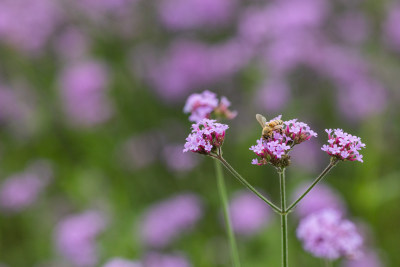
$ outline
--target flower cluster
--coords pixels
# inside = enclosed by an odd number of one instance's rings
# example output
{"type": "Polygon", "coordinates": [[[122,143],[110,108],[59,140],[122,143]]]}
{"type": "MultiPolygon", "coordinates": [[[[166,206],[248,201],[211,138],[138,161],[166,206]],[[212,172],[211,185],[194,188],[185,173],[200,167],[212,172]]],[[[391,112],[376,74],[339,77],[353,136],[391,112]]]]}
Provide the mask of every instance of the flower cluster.
{"type": "Polygon", "coordinates": [[[293,145],[299,144],[310,139],[312,137],[317,137],[317,133],[316,133],[312,130],[310,128],[306,123],[302,122],[298,122],[296,118],[292,120],[286,121],[284,123],[285,127],[284,130],[284,134],[288,137],[290,137],[293,145]]]}
{"type": "Polygon", "coordinates": [[[226,124],[216,123],[216,120],[203,119],[197,123],[192,125],[192,131],[186,139],[187,142],[185,143],[183,152],[191,151],[202,154],[209,154],[214,151],[218,148],[222,146],[225,136],[225,131],[229,128],[226,124]]]}
{"type": "MultiPolygon", "coordinates": [[[[283,122],[282,128],[273,129],[274,132],[273,137],[267,140],[263,137],[257,141],[257,144],[249,149],[256,153],[257,156],[261,157],[261,160],[253,159],[252,164],[257,165],[265,165],[269,163],[277,167],[287,167],[290,163],[290,157],[288,153],[294,146],[308,140],[312,137],[316,137],[317,135],[306,123],[298,122],[296,119],[283,122]]],[[[267,123],[267,125],[276,120],[281,120],[281,114],[267,123]]]]}
{"type": "Polygon", "coordinates": [[[321,149],[326,152],[331,156],[336,158],[340,160],[358,161],[362,162],[363,155],[360,154],[359,151],[361,148],[365,148],[365,144],[361,142],[361,137],[354,136],[345,132],[341,129],[334,129],[336,130],[329,129],[324,130],[328,133],[328,145],[325,144],[321,149]]]}
{"type": "Polygon", "coordinates": [[[257,165],[265,165],[269,163],[273,164],[275,166],[279,167],[283,167],[288,166],[290,162],[288,157],[287,152],[291,147],[286,143],[289,141],[284,141],[281,134],[275,134],[274,139],[270,141],[268,141],[263,138],[257,139],[257,145],[251,147],[250,149],[257,155],[262,158],[261,160],[253,159],[252,164],[257,165]],[[276,139],[277,135],[280,138],[276,139]]]}
{"type": "Polygon", "coordinates": [[[253,235],[261,231],[268,223],[271,215],[270,211],[263,201],[256,196],[250,192],[246,191],[238,191],[234,196],[229,203],[229,207],[232,225],[234,232],[240,235],[247,236],[253,235]]]}
{"type": "Polygon", "coordinates": [[[189,193],[185,193],[165,200],[150,207],[148,211],[144,214],[140,229],[141,238],[145,245],[150,247],[163,248],[169,244],[183,233],[191,229],[195,224],[203,215],[202,202],[196,195],[189,193]]]}
{"type": "Polygon", "coordinates": [[[75,266],[95,266],[98,260],[98,254],[96,242],[97,236],[104,231],[107,223],[105,216],[99,212],[92,209],[80,214],[68,216],[58,223],[55,234],[56,245],[59,252],[71,263],[75,266]]]}
{"type": "Polygon", "coordinates": [[[297,236],[303,243],[304,249],[312,253],[314,256],[329,259],[336,259],[342,256],[353,258],[358,256],[361,251],[361,247],[363,242],[362,238],[356,230],[355,225],[351,222],[342,218],[339,212],[329,209],[324,210],[310,215],[301,221],[297,231],[297,236]]]}
{"type": "Polygon", "coordinates": [[[192,121],[197,122],[205,118],[210,118],[212,113],[215,113],[216,116],[223,117],[230,119],[233,119],[237,114],[237,112],[233,112],[228,109],[230,105],[229,101],[226,97],[222,97],[220,102],[217,98],[216,94],[207,90],[199,94],[193,94],[189,96],[184,107],[184,113],[191,113],[189,120],[192,121]]]}

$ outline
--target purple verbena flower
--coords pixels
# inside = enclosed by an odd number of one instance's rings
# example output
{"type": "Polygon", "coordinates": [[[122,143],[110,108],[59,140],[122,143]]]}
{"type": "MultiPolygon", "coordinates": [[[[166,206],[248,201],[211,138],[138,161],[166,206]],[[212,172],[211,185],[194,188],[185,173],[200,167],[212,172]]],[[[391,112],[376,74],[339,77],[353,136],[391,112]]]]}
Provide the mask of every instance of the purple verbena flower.
{"type": "Polygon", "coordinates": [[[261,166],[270,163],[275,166],[279,167],[284,167],[289,165],[289,157],[286,153],[291,147],[287,145],[287,141],[283,141],[283,139],[278,140],[274,140],[268,141],[263,138],[260,138],[255,146],[251,146],[250,148],[257,156],[261,157],[261,160],[253,159],[252,164],[261,166]]]}
{"type": "MultiPolygon", "coordinates": [[[[337,192],[327,185],[323,184],[318,184],[315,188],[308,193],[297,206],[295,212],[299,217],[305,217],[313,213],[318,212],[325,209],[332,209],[338,211],[343,214],[346,210],[346,208],[343,199],[339,196],[337,192]]],[[[308,186],[303,185],[298,188],[293,195],[295,199],[304,193],[308,186]]]]}
{"type": "Polygon", "coordinates": [[[184,113],[191,113],[188,120],[197,122],[205,118],[210,118],[211,114],[218,105],[218,100],[216,94],[207,90],[199,94],[193,94],[189,96],[184,107],[184,113]]]}
{"type": "Polygon", "coordinates": [[[343,267],[382,267],[384,266],[381,260],[375,251],[371,250],[366,250],[368,251],[363,251],[361,255],[355,259],[349,259],[344,262],[343,267]]]}
{"type": "Polygon", "coordinates": [[[312,137],[317,137],[317,133],[314,132],[307,124],[302,122],[298,122],[296,118],[292,120],[286,121],[284,123],[285,127],[284,130],[284,134],[288,137],[290,137],[294,145],[299,144],[310,139],[312,137]]]}
{"type": "Polygon", "coordinates": [[[47,162],[41,161],[37,161],[29,166],[25,171],[13,175],[8,178],[1,184],[0,193],[0,208],[7,212],[19,212],[27,208],[35,202],[39,195],[47,185],[52,175],[52,171],[50,166],[47,162]]]}
{"type": "Polygon", "coordinates": [[[103,265],[103,267],[143,267],[143,266],[140,262],[136,261],[133,261],[121,258],[113,258],[103,265]]]}
{"type": "Polygon", "coordinates": [[[111,105],[107,97],[108,73],[106,66],[99,62],[93,61],[83,61],[67,67],[62,73],[60,79],[60,85],[64,104],[64,108],[67,115],[74,123],[84,126],[93,126],[104,122],[109,119],[112,113],[111,105]]]}
{"type": "Polygon", "coordinates": [[[144,265],[147,267],[190,267],[192,266],[187,259],[183,255],[175,253],[173,254],[163,254],[155,252],[151,252],[146,255],[146,256],[144,260],[144,265]]]}
{"type": "Polygon", "coordinates": [[[185,194],[182,194],[163,201],[154,205],[146,212],[142,221],[140,230],[142,239],[145,244],[152,247],[164,247],[173,241],[182,233],[191,229],[196,222],[202,217],[202,205],[200,199],[195,195],[188,193],[185,194]]]}
{"type": "Polygon", "coordinates": [[[384,34],[384,38],[388,46],[394,50],[398,52],[400,52],[400,30],[398,26],[400,22],[400,4],[397,2],[395,2],[387,8],[388,12],[387,17],[383,26],[384,34]]]}
{"type": "Polygon", "coordinates": [[[331,156],[343,161],[347,160],[352,161],[358,161],[363,162],[362,157],[364,156],[359,153],[360,148],[365,148],[365,144],[361,142],[361,137],[354,136],[345,132],[341,129],[334,129],[336,130],[328,129],[324,130],[328,133],[328,145],[323,145],[321,149],[327,153],[331,156]]]}
{"type": "Polygon", "coordinates": [[[14,48],[34,55],[44,50],[45,46],[53,33],[64,19],[64,15],[60,6],[59,1],[45,0],[4,0],[0,2],[0,42],[9,44],[14,48]]]}
{"type": "Polygon", "coordinates": [[[356,227],[352,222],[342,218],[341,214],[337,211],[329,209],[326,209],[308,216],[301,221],[297,230],[297,236],[303,243],[303,247],[312,254],[317,257],[331,259],[336,259],[340,257],[356,257],[360,252],[363,241],[361,235],[357,232],[356,227]]]}
{"type": "MultiPolygon", "coordinates": [[[[288,153],[294,146],[308,140],[313,136],[318,136],[314,131],[312,131],[308,125],[302,122],[297,122],[297,118],[292,120],[283,122],[282,129],[273,130],[275,131],[272,137],[267,140],[263,137],[257,140],[257,144],[249,149],[256,153],[257,156],[261,157],[261,161],[255,160],[252,161],[252,164],[257,165],[265,165],[269,163],[277,167],[287,167],[290,163],[290,157],[288,153]]],[[[267,126],[270,122],[281,119],[281,115],[267,122],[267,126]]]]}
{"type": "Polygon", "coordinates": [[[270,210],[265,205],[265,203],[253,194],[246,191],[242,191],[235,194],[229,205],[230,209],[230,213],[232,224],[233,229],[236,233],[247,236],[252,235],[258,232],[268,223],[270,216],[270,210]]]}
{"type": "Polygon", "coordinates": [[[210,119],[213,112],[218,116],[225,117],[231,119],[236,116],[236,112],[232,112],[227,108],[231,105],[229,101],[226,97],[222,97],[220,102],[217,98],[216,94],[207,90],[206,90],[200,94],[193,94],[189,96],[184,107],[184,113],[190,113],[189,121],[197,122],[205,118],[210,119]]]}
{"type": "Polygon", "coordinates": [[[209,154],[222,146],[225,136],[225,131],[229,128],[228,125],[217,123],[216,120],[203,119],[200,121],[192,125],[192,131],[186,139],[187,142],[185,143],[183,152],[191,151],[202,154],[209,154]]]}
{"type": "Polygon", "coordinates": [[[175,30],[184,30],[198,28],[204,28],[204,26],[221,26],[222,24],[226,24],[231,17],[238,1],[232,0],[162,0],[158,6],[158,10],[160,15],[160,18],[165,27],[175,30]],[[196,13],[191,11],[196,10],[196,13]]]}
{"type": "Polygon", "coordinates": [[[90,210],[83,213],[69,216],[63,219],[57,226],[55,234],[55,239],[58,251],[69,261],[75,265],[73,266],[80,266],[84,267],[96,265],[98,259],[96,245],[96,238],[104,229],[106,225],[105,217],[97,211],[90,210]]]}

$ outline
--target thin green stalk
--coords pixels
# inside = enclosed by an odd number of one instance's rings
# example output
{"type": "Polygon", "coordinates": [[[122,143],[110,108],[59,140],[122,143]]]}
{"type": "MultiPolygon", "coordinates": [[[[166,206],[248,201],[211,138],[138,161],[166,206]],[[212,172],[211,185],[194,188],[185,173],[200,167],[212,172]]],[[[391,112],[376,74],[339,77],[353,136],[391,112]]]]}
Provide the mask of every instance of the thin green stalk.
{"type": "Polygon", "coordinates": [[[324,177],[338,162],[338,160],[336,159],[332,159],[330,163],[323,171],[314,181],[306,191],[295,201],[286,209],[286,213],[288,213],[295,208],[298,203],[314,188],[314,186],[318,184],[324,177]]]}
{"type": "Polygon", "coordinates": [[[280,181],[280,185],[281,207],[281,211],[282,209],[281,218],[281,234],[282,254],[282,267],[288,267],[288,248],[287,227],[287,220],[286,203],[286,199],[285,178],[285,169],[281,169],[279,172],[280,181]]]}
{"type": "Polygon", "coordinates": [[[215,160],[215,166],[217,181],[218,189],[223,208],[224,216],[226,227],[226,229],[229,241],[233,266],[236,267],[240,267],[240,263],[238,251],[237,246],[230,219],[230,215],[229,211],[227,194],[225,185],[224,178],[220,162],[219,162],[215,160]]]}
{"type": "Polygon", "coordinates": [[[280,214],[282,213],[280,208],[278,207],[269,200],[266,198],[259,192],[238,173],[222,156],[221,156],[214,157],[219,160],[233,175],[236,178],[244,185],[250,190],[254,193],[262,200],[266,203],[275,211],[280,214]]]}

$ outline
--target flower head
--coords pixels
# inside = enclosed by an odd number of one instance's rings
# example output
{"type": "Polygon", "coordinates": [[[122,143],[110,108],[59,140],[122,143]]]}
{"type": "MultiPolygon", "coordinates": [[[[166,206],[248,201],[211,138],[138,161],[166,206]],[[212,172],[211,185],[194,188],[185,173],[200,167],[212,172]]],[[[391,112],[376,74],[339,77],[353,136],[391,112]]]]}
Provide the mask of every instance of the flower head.
{"type": "Polygon", "coordinates": [[[359,152],[360,148],[365,148],[365,144],[361,142],[361,137],[354,136],[345,132],[341,129],[334,129],[336,130],[328,129],[324,130],[328,133],[328,144],[323,145],[321,149],[326,152],[331,156],[343,161],[347,160],[352,161],[358,161],[363,162],[362,158],[363,156],[359,152]]]}
{"type": "Polygon", "coordinates": [[[297,236],[303,243],[303,248],[317,257],[331,259],[336,259],[342,256],[349,257],[356,257],[360,252],[363,241],[354,224],[346,219],[342,219],[341,214],[334,210],[326,209],[319,212],[311,214],[302,220],[297,230],[297,236]]]}
{"type": "Polygon", "coordinates": [[[207,90],[199,94],[193,94],[189,96],[184,107],[184,113],[191,113],[189,120],[192,121],[197,122],[205,118],[211,118],[211,114],[215,113],[216,116],[225,117],[229,119],[233,119],[237,114],[236,112],[232,112],[227,108],[231,105],[229,101],[226,97],[222,97],[220,102],[217,98],[216,94],[207,90]]]}
{"type": "Polygon", "coordinates": [[[218,148],[222,146],[225,136],[225,131],[229,128],[226,124],[216,123],[216,120],[203,119],[199,122],[192,125],[192,131],[186,139],[187,142],[185,143],[183,152],[191,151],[202,154],[209,154],[214,151],[218,148]]]}
{"type": "MultiPolygon", "coordinates": [[[[272,128],[273,133],[272,137],[266,139],[263,137],[257,141],[257,144],[249,149],[256,153],[257,156],[261,157],[261,160],[253,159],[252,164],[257,165],[265,165],[269,163],[277,167],[287,167],[290,163],[290,157],[288,154],[291,149],[296,145],[308,140],[312,137],[318,135],[313,131],[312,131],[308,125],[302,122],[297,122],[297,118],[289,121],[281,122],[281,128],[272,128]]],[[[271,122],[278,120],[280,121],[282,116],[280,115],[265,124],[270,125],[271,122]]]]}
{"type": "Polygon", "coordinates": [[[265,140],[264,138],[260,138],[257,142],[257,145],[250,147],[250,148],[257,156],[261,157],[261,160],[253,159],[252,164],[257,165],[265,165],[269,163],[275,166],[280,167],[285,167],[289,165],[290,161],[290,157],[286,153],[291,147],[287,145],[287,141],[284,141],[283,138],[277,139],[270,141],[265,140]]]}
{"type": "Polygon", "coordinates": [[[257,197],[253,194],[247,191],[241,191],[236,193],[234,197],[229,203],[233,230],[238,234],[247,236],[252,235],[260,231],[264,227],[268,224],[270,217],[270,211],[263,201],[262,201],[257,197]]]}
{"type": "Polygon", "coordinates": [[[298,122],[296,118],[292,120],[286,121],[284,123],[284,134],[288,137],[290,137],[294,145],[299,144],[310,139],[312,137],[317,137],[317,133],[310,129],[310,128],[306,123],[302,122],[298,122]]]}
{"type": "Polygon", "coordinates": [[[57,248],[59,252],[75,266],[94,266],[98,260],[98,255],[96,245],[96,238],[104,229],[106,225],[106,219],[102,213],[93,210],[89,210],[81,214],[73,215],[63,219],[57,226],[55,236],[57,248]]]}
{"type": "Polygon", "coordinates": [[[201,217],[203,212],[201,200],[195,194],[185,193],[166,200],[151,207],[145,214],[142,221],[140,231],[142,240],[147,246],[161,248],[166,246],[169,244],[184,232],[190,230],[201,217]]]}

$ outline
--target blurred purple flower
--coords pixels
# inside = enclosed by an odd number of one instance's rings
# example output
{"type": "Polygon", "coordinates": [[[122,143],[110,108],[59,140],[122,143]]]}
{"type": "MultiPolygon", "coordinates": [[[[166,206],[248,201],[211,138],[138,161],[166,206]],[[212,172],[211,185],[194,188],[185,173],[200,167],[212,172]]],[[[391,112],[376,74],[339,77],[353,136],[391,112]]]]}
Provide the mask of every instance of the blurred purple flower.
{"type": "Polygon", "coordinates": [[[255,101],[258,107],[266,111],[271,112],[276,112],[283,109],[289,100],[290,98],[290,90],[289,86],[285,80],[280,78],[277,79],[273,78],[267,78],[264,83],[261,87],[256,94],[255,101]]]}
{"type": "Polygon", "coordinates": [[[339,88],[337,95],[339,104],[339,110],[344,114],[350,119],[354,119],[358,120],[369,116],[381,112],[386,106],[387,99],[385,90],[379,82],[368,77],[360,77],[360,80],[354,82],[343,87],[339,88]]]}
{"type": "Polygon", "coordinates": [[[58,223],[55,234],[55,240],[58,251],[70,262],[76,266],[88,267],[96,265],[98,258],[95,239],[104,229],[106,225],[106,220],[103,214],[92,210],[90,210],[80,214],[68,216],[58,223]]]}
{"type": "Polygon", "coordinates": [[[347,12],[337,17],[336,25],[336,30],[340,37],[345,41],[351,44],[360,45],[366,40],[368,36],[370,31],[370,27],[368,19],[364,13],[357,11],[347,11],[347,12]]]}
{"type": "Polygon", "coordinates": [[[30,206],[35,202],[39,195],[47,185],[52,177],[52,172],[51,167],[48,162],[41,160],[30,164],[26,170],[20,173],[15,174],[7,178],[2,184],[0,190],[0,208],[6,212],[19,212],[30,206]]]}
{"type": "Polygon", "coordinates": [[[248,62],[250,53],[249,49],[243,43],[236,40],[231,40],[224,43],[211,46],[200,42],[177,39],[170,45],[165,54],[157,57],[154,56],[155,51],[148,51],[146,56],[139,56],[143,62],[145,71],[140,71],[154,88],[157,93],[164,99],[171,102],[181,99],[186,96],[190,92],[196,90],[200,87],[208,86],[212,83],[228,78],[242,68],[248,62]]]}
{"type": "Polygon", "coordinates": [[[247,236],[255,234],[261,230],[266,226],[269,220],[270,216],[270,211],[263,201],[250,192],[244,191],[236,192],[229,205],[230,207],[230,213],[232,224],[233,229],[236,233],[247,236]]]}
{"type": "Polygon", "coordinates": [[[160,0],[158,6],[158,12],[160,16],[160,19],[164,26],[170,29],[177,30],[184,30],[198,28],[203,28],[207,26],[218,27],[227,23],[231,18],[236,7],[236,0],[160,0]]]}
{"type": "Polygon", "coordinates": [[[172,197],[154,205],[148,209],[144,215],[144,217],[141,223],[140,233],[143,241],[146,245],[153,247],[165,247],[184,232],[190,230],[194,225],[202,216],[202,205],[200,199],[194,194],[187,193],[172,197]]]}
{"type": "Polygon", "coordinates": [[[83,13],[87,16],[96,21],[100,22],[109,16],[112,16],[116,18],[119,16],[125,15],[127,12],[132,11],[133,5],[139,0],[76,0],[68,2],[74,11],[79,13],[79,12],[83,13]]]}
{"type": "Polygon", "coordinates": [[[127,169],[137,169],[144,168],[155,162],[158,158],[158,156],[162,153],[160,148],[164,147],[164,142],[165,136],[160,132],[152,131],[148,131],[148,132],[132,137],[125,141],[117,151],[117,154],[120,155],[121,162],[124,164],[127,169]]]}
{"type": "Polygon", "coordinates": [[[198,157],[191,153],[183,153],[182,149],[183,145],[184,144],[171,144],[166,146],[165,146],[162,152],[163,158],[166,164],[170,170],[178,172],[183,172],[188,171],[194,168],[198,163],[198,157]]]}
{"type": "Polygon", "coordinates": [[[146,255],[144,262],[144,266],[149,267],[190,267],[192,266],[187,259],[183,256],[179,254],[162,254],[155,252],[151,252],[146,255]]]}
{"type": "Polygon", "coordinates": [[[314,30],[319,28],[323,23],[329,12],[330,7],[328,1],[322,0],[307,0],[303,1],[293,0],[282,0],[284,1],[272,2],[264,6],[250,6],[244,13],[239,22],[239,32],[241,37],[252,44],[260,44],[261,42],[273,39],[283,39],[295,33],[297,34],[314,30]]]}
{"type": "MultiPolygon", "coordinates": [[[[337,192],[330,187],[323,184],[319,184],[309,192],[297,206],[295,210],[296,214],[301,217],[305,217],[313,213],[321,211],[327,209],[335,210],[343,214],[345,213],[346,209],[344,202],[337,192]]],[[[309,185],[303,185],[297,188],[293,196],[293,200],[297,199],[299,196],[305,192],[309,185]]]]}
{"type": "Polygon", "coordinates": [[[93,126],[104,122],[109,119],[112,113],[112,109],[108,99],[107,100],[108,71],[106,67],[101,63],[94,61],[85,61],[70,65],[62,72],[59,82],[65,111],[67,115],[72,122],[82,126],[93,126]]]}
{"type": "Polygon", "coordinates": [[[184,107],[184,113],[190,113],[189,121],[197,122],[205,118],[209,119],[212,112],[217,108],[219,101],[216,94],[207,90],[206,90],[199,94],[193,94],[188,97],[184,107]]]}
{"type": "Polygon", "coordinates": [[[136,261],[131,261],[126,259],[120,258],[113,258],[103,265],[103,267],[144,267],[140,262],[136,261]]]}
{"type": "Polygon", "coordinates": [[[66,29],[59,35],[55,41],[54,46],[55,46],[55,50],[60,57],[64,60],[68,62],[76,60],[82,59],[88,51],[89,41],[86,35],[78,28],[70,26],[70,27],[66,29]]]}
{"type": "Polygon", "coordinates": [[[398,52],[400,52],[400,27],[399,29],[400,21],[400,4],[395,2],[394,4],[388,6],[387,10],[388,10],[386,21],[384,22],[383,29],[384,35],[384,39],[387,45],[392,49],[398,52]]]}
{"type": "Polygon", "coordinates": [[[184,113],[190,113],[189,120],[194,122],[198,122],[205,118],[210,119],[214,114],[214,117],[221,118],[233,119],[237,115],[237,111],[231,111],[228,109],[231,104],[227,98],[223,96],[219,102],[216,94],[207,90],[206,90],[199,94],[195,93],[189,96],[185,104],[184,109],[184,113]]]}
{"type": "Polygon", "coordinates": [[[327,209],[314,213],[301,220],[297,230],[297,236],[303,243],[304,249],[310,252],[316,257],[331,259],[336,259],[342,256],[352,258],[357,258],[360,254],[363,240],[359,233],[357,232],[356,227],[353,223],[345,219],[343,219],[339,212],[330,209],[327,209]]]}
{"type": "Polygon", "coordinates": [[[383,263],[381,261],[379,257],[374,251],[370,250],[368,251],[363,251],[363,253],[356,259],[350,260],[346,260],[343,265],[343,267],[383,267],[383,263]]]}
{"type": "Polygon", "coordinates": [[[19,50],[34,54],[40,51],[46,44],[52,34],[63,19],[63,15],[58,5],[59,1],[47,0],[2,0],[0,3],[0,42],[4,42],[19,50]]]}

